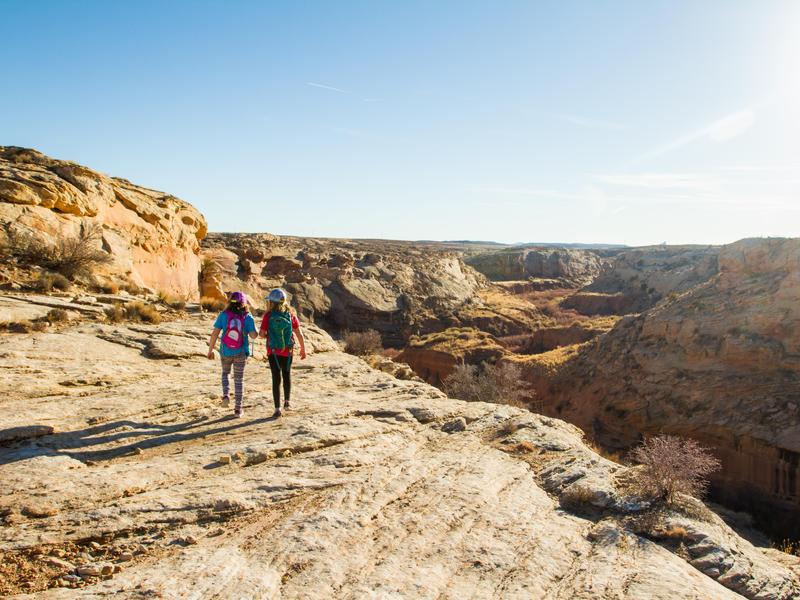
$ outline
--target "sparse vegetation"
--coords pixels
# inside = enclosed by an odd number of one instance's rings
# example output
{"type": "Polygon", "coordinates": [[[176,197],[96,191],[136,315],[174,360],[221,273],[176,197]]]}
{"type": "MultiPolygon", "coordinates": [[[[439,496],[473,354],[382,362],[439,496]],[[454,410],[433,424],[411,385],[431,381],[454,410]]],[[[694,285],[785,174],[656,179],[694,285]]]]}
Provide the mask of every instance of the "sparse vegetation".
{"type": "Polygon", "coordinates": [[[49,292],[55,289],[62,291],[66,291],[70,289],[72,283],[65,276],[58,273],[42,272],[32,286],[37,290],[43,292],[49,292]]]}
{"type": "Polygon", "coordinates": [[[161,315],[153,306],[140,301],[134,301],[124,304],[116,303],[105,310],[105,314],[108,320],[115,323],[126,321],[135,321],[156,324],[161,323],[161,315]]]}
{"type": "Polygon", "coordinates": [[[381,337],[379,333],[375,330],[368,330],[359,332],[346,332],[344,336],[345,348],[345,352],[359,356],[365,356],[380,353],[383,349],[381,337]]]}
{"type": "Polygon", "coordinates": [[[8,323],[4,325],[7,330],[14,333],[20,333],[43,332],[47,327],[47,322],[38,320],[35,321],[25,320],[21,321],[8,323]]]}
{"type": "Polygon", "coordinates": [[[800,540],[793,540],[785,539],[773,545],[776,549],[788,554],[800,557],[800,540]]]}
{"type": "Polygon", "coordinates": [[[202,296],[200,300],[200,305],[204,310],[211,311],[221,311],[225,309],[227,304],[225,300],[221,299],[214,298],[206,296],[202,296]]]}
{"type": "Polygon", "coordinates": [[[72,280],[79,276],[86,276],[91,275],[95,268],[111,261],[111,256],[96,245],[102,234],[102,227],[97,224],[83,227],[77,235],[62,237],[54,244],[32,235],[16,234],[13,241],[13,252],[17,259],[31,265],[41,266],[72,280]]]}
{"type": "Polygon", "coordinates": [[[181,310],[185,308],[186,304],[186,300],[172,295],[168,293],[163,291],[159,291],[158,296],[158,301],[167,306],[175,310],[181,310]]]}
{"type": "Polygon", "coordinates": [[[707,487],[707,477],[720,467],[719,461],[694,440],[681,438],[676,436],[661,435],[647,439],[630,453],[632,460],[642,466],[633,471],[633,487],[637,492],[646,497],[672,504],[679,494],[701,496],[707,487]]]}
{"type": "Polygon", "coordinates": [[[507,404],[518,406],[524,406],[524,400],[529,399],[533,393],[529,385],[522,378],[522,370],[519,365],[504,362],[493,365],[484,362],[480,367],[466,364],[457,365],[455,369],[444,381],[445,389],[450,396],[467,401],[480,401],[507,404]]]}
{"type": "Polygon", "coordinates": [[[110,281],[106,281],[98,284],[97,289],[103,293],[107,294],[111,294],[115,295],[119,293],[120,287],[116,282],[110,281]]]}
{"type": "Polygon", "coordinates": [[[48,322],[52,324],[56,323],[60,323],[69,321],[69,314],[66,310],[58,308],[54,308],[49,311],[45,318],[48,322]]]}

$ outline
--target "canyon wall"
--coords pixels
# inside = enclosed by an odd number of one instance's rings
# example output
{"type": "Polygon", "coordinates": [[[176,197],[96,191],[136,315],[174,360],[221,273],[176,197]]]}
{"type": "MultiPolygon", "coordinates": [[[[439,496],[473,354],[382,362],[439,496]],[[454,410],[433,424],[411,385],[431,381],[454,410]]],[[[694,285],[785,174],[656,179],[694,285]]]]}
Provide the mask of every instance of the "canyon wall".
{"type": "Polygon", "coordinates": [[[95,243],[111,256],[109,264],[99,267],[99,273],[118,277],[157,292],[163,292],[187,299],[196,299],[198,295],[197,277],[200,269],[199,242],[207,232],[205,219],[193,206],[171,195],[135,185],[126,180],[107,176],[72,162],[53,159],[34,150],[15,147],[0,147],[0,245],[13,244],[16,235],[30,236],[50,244],[78,234],[82,228],[95,224],[102,228],[102,237],[95,243]]]}
{"type": "Polygon", "coordinates": [[[531,278],[558,279],[570,286],[587,285],[599,274],[605,261],[597,254],[591,251],[560,248],[513,248],[493,251],[472,255],[465,259],[468,264],[490,279],[497,281],[506,281],[525,280],[531,278]]]}
{"type": "Polygon", "coordinates": [[[717,498],[775,522],[782,522],[785,535],[800,536],[800,304],[800,239],[748,239],[720,248],[718,255],[699,266],[686,265],[685,273],[707,272],[717,262],[719,273],[685,291],[669,292],[666,299],[641,315],[625,317],[609,333],[584,346],[551,377],[532,376],[547,411],[582,427],[590,436],[606,446],[623,449],[635,444],[641,436],[665,432],[693,438],[711,447],[724,465],[714,482],[717,498]]]}

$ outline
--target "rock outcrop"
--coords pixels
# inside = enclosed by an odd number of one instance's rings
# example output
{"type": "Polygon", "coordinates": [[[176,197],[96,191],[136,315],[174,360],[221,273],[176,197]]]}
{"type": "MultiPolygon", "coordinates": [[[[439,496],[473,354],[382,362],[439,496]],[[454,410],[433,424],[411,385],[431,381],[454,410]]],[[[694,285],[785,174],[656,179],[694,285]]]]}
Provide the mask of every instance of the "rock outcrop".
{"type": "MultiPolygon", "coordinates": [[[[77,325],[56,333],[0,336],[4,367],[0,375],[0,430],[17,432],[0,445],[0,593],[15,598],[335,598],[400,598],[709,599],[793,599],[800,594],[796,558],[751,545],[696,501],[652,517],[645,505],[629,495],[625,483],[629,470],[592,452],[575,426],[512,407],[452,400],[424,383],[398,380],[338,351],[318,352],[295,365],[293,410],[272,421],[266,368],[251,360],[245,372],[245,418],[235,419],[219,406],[218,365],[201,357],[209,323],[193,319],[156,326],[77,325]],[[177,350],[172,358],[153,359],[145,349],[160,344],[177,350]]],[[[319,332],[317,351],[333,345],[319,332]]]]}
{"type": "Polygon", "coordinates": [[[284,287],[291,295],[291,301],[303,318],[320,323],[330,330],[378,330],[387,345],[402,345],[413,333],[446,327],[447,319],[454,320],[457,311],[479,302],[476,292],[487,285],[485,279],[462,262],[458,253],[435,244],[405,242],[281,237],[265,234],[211,234],[204,242],[204,273],[202,287],[203,295],[221,298],[232,289],[242,289],[260,300],[272,287],[284,287]]]}
{"type": "Polygon", "coordinates": [[[579,287],[591,283],[600,272],[605,262],[598,254],[587,250],[577,250],[562,248],[511,248],[475,254],[466,258],[466,263],[493,281],[519,281],[533,278],[558,280],[562,287],[579,287]]]}
{"type": "Polygon", "coordinates": [[[50,245],[63,238],[75,236],[85,227],[95,224],[102,226],[102,238],[96,241],[110,256],[112,262],[101,267],[102,271],[156,292],[162,292],[187,299],[196,299],[198,295],[197,277],[200,270],[199,242],[206,234],[206,220],[193,206],[171,195],[137,186],[124,179],[109,177],[75,163],[50,158],[34,150],[15,147],[0,147],[0,247],[13,244],[15,235],[30,235],[50,245]]]}
{"type": "Polygon", "coordinates": [[[642,311],[653,306],[666,295],[681,293],[713,277],[717,272],[719,247],[709,246],[654,246],[627,249],[616,254],[605,264],[596,278],[580,293],[567,300],[566,307],[573,308],[585,314],[623,314],[642,311]]]}
{"type": "MultiPolygon", "coordinates": [[[[612,331],[585,346],[556,370],[552,377],[533,375],[546,411],[581,426],[599,443],[616,448],[627,448],[643,435],[665,432],[693,438],[712,448],[724,467],[714,482],[716,498],[760,516],[776,535],[800,537],[800,239],[750,239],[720,248],[718,256],[719,273],[686,291],[669,294],[666,299],[639,316],[623,318],[612,331]]],[[[718,263],[716,252],[702,273],[718,263]]],[[[687,273],[698,273],[688,264],[687,273]]]]}

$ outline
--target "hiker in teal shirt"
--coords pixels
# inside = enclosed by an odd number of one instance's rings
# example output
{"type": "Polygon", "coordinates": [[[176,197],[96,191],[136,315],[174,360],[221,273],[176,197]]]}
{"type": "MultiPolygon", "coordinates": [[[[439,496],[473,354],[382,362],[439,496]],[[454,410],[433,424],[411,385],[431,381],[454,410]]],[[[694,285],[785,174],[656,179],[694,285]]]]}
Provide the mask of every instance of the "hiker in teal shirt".
{"type": "Polygon", "coordinates": [[[251,355],[249,343],[249,338],[254,338],[258,336],[253,317],[249,314],[247,298],[243,292],[233,292],[230,297],[230,301],[225,311],[219,314],[215,321],[209,342],[208,359],[214,360],[214,348],[218,337],[220,341],[219,349],[222,367],[222,389],[223,395],[222,402],[223,406],[229,406],[229,375],[232,367],[234,374],[234,389],[235,401],[234,416],[243,417],[243,376],[247,358],[251,355]]]}

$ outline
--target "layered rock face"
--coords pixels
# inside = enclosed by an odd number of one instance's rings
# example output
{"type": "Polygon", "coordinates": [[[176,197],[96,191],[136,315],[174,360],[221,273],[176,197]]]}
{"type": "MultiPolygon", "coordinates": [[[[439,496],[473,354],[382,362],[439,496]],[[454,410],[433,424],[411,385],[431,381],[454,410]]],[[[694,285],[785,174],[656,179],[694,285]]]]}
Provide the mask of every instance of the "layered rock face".
{"type": "Polygon", "coordinates": [[[253,295],[260,304],[271,287],[284,287],[291,295],[291,302],[305,319],[320,323],[334,330],[378,330],[388,345],[401,345],[414,333],[445,327],[444,322],[455,319],[455,312],[478,301],[476,292],[486,285],[484,278],[463,263],[457,253],[433,244],[418,244],[410,242],[343,240],[285,237],[262,234],[210,234],[204,243],[203,255],[206,261],[202,287],[203,294],[222,298],[229,291],[241,289],[253,295]]]}
{"type": "Polygon", "coordinates": [[[718,247],[708,246],[655,246],[629,249],[619,252],[603,265],[597,277],[579,293],[568,299],[566,306],[587,314],[624,314],[646,310],[668,295],[683,292],[713,277],[718,271],[718,247]]]}
{"type": "Polygon", "coordinates": [[[724,465],[715,482],[718,497],[727,503],[745,509],[768,520],[776,534],[800,536],[800,239],[760,239],[743,241],[721,248],[718,255],[719,273],[703,283],[671,296],[640,316],[624,318],[612,331],[585,347],[550,379],[534,378],[547,410],[579,425],[601,443],[618,448],[629,447],[643,434],[666,432],[694,438],[711,447],[724,465]]]}
{"type": "Polygon", "coordinates": [[[591,251],[557,248],[513,249],[513,248],[477,254],[466,258],[467,263],[490,279],[497,281],[516,281],[536,278],[560,280],[562,285],[573,287],[587,285],[600,273],[604,260],[597,254],[591,251]]]}
{"type": "Polygon", "coordinates": [[[397,380],[337,351],[323,333],[310,329],[312,357],[295,363],[293,409],[274,421],[266,366],[250,359],[245,370],[245,417],[235,420],[219,403],[219,364],[204,358],[209,317],[153,326],[80,324],[55,332],[0,337],[5,364],[0,380],[0,450],[0,595],[28,599],[107,598],[501,598],[703,600],[763,599],[790,600],[800,595],[799,559],[747,543],[714,514],[693,501],[650,520],[642,503],[632,499],[624,484],[631,470],[598,456],[582,442],[580,430],[564,422],[507,406],[456,401],[424,383],[397,380]],[[31,371],[50,375],[31,379],[31,371]]]}
{"type": "Polygon", "coordinates": [[[82,228],[95,223],[102,226],[102,240],[97,241],[111,257],[112,261],[100,270],[149,289],[192,300],[198,297],[197,277],[200,269],[199,242],[205,235],[207,229],[204,217],[191,205],[171,195],[137,186],[123,179],[109,177],[75,163],[53,159],[33,150],[14,147],[0,147],[0,244],[8,244],[15,232],[34,236],[49,243],[78,234],[82,228]]]}

